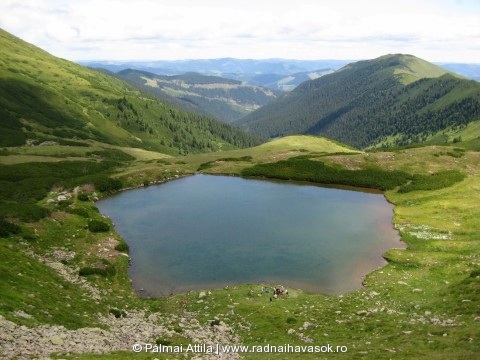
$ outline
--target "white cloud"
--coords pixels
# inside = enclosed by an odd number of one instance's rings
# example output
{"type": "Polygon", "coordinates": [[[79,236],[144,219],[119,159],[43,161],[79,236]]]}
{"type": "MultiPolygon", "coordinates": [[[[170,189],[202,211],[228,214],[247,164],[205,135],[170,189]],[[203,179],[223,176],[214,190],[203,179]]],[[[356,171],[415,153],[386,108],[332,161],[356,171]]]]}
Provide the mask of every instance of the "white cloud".
{"type": "Polygon", "coordinates": [[[29,3],[3,0],[0,6],[0,27],[59,56],[74,60],[87,59],[165,59],[231,57],[248,58],[264,58],[279,57],[304,59],[337,58],[351,59],[370,58],[389,53],[411,53],[431,61],[449,61],[480,62],[480,6],[476,0],[397,0],[389,1],[371,0],[357,1],[338,0],[332,1],[310,0],[245,0],[238,2],[219,0],[198,1],[194,0],[136,0],[39,0],[29,3]]]}

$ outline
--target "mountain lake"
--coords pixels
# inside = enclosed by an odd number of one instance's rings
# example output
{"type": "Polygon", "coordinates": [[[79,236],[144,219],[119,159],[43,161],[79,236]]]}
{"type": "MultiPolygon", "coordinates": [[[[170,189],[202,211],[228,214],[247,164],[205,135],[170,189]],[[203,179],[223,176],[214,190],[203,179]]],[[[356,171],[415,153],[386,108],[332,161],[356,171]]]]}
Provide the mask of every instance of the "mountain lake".
{"type": "Polygon", "coordinates": [[[392,223],[393,206],[387,202],[383,194],[317,186],[312,184],[261,180],[227,176],[194,175],[161,184],[123,192],[96,202],[101,213],[111,218],[117,231],[130,246],[131,265],[129,271],[135,290],[141,290],[142,296],[162,296],[196,290],[250,283],[280,284],[288,288],[297,288],[308,291],[335,294],[351,291],[360,288],[365,275],[387,263],[382,256],[388,249],[405,247],[392,223]]]}

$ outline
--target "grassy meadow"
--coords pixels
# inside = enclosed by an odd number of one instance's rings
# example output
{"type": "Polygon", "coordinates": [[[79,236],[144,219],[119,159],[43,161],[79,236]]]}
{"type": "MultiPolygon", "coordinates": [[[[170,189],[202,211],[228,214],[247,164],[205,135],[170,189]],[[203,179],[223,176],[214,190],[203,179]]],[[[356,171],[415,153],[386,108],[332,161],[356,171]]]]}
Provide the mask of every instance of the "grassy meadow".
{"type": "MultiPolygon", "coordinates": [[[[118,311],[144,310],[147,316],[154,313],[182,315],[186,313],[193,314],[200,324],[216,325],[214,321],[223,321],[233,328],[243,345],[258,346],[272,345],[315,346],[329,345],[346,347],[346,352],[313,354],[303,353],[242,353],[241,358],[252,359],[339,358],[350,359],[476,359],[480,351],[480,199],[480,153],[458,143],[451,146],[432,146],[373,152],[359,152],[321,138],[302,136],[278,139],[253,148],[184,156],[172,156],[145,150],[94,143],[90,147],[60,146],[13,147],[0,153],[0,174],[5,185],[15,166],[42,164],[47,167],[62,162],[83,164],[85,170],[80,174],[57,174],[57,179],[38,185],[39,192],[24,199],[17,193],[11,200],[48,209],[46,214],[24,220],[12,213],[6,218],[18,228],[0,239],[0,316],[25,326],[62,325],[69,329],[104,326],[97,317],[118,311]],[[385,197],[395,205],[394,224],[408,248],[389,250],[385,255],[388,265],[369,274],[364,280],[364,289],[330,296],[289,288],[289,296],[270,301],[274,284],[241,284],[213,290],[200,300],[198,292],[153,299],[142,298],[132,291],[127,273],[128,257],[124,255],[128,250],[109,220],[97,212],[93,200],[123,188],[145,186],[201,171],[206,173],[276,177],[287,168],[299,180],[316,180],[305,176],[305,165],[314,174],[331,171],[331,184],[340,174],[352,180],[348,185],[369,185],[357,180],[368,170],[367,176],[381,175],[403,180],[385,187],[385,197]],[[49,259],[63,265],[80,283],[70,281],[45,262],[49,259]],[[435,182],[456,173],[452,181],[435,182]],[[96,174],[88,172],[92,164],[98,167],[96,174]],[[431,185],[414,187],[417,181],[431,185]],[[399,191],[402,186],[410,186],[407,191],[399,191]],[[119,183],[108,182],[104,179],[116,179],[119,183]]],[[[54,354],[52,358],[73,359],[150,359],[193,358],[195,354],[136,354],[129,350],[108,354],[54,354]]],[[[193,342],[177,323],[170,323],[176,334],[169,338],[144,339],[152,342],[185,345],[193,342]]],[[[17,171],[15,182],[20,185],[28,175],[17,171]]]]}

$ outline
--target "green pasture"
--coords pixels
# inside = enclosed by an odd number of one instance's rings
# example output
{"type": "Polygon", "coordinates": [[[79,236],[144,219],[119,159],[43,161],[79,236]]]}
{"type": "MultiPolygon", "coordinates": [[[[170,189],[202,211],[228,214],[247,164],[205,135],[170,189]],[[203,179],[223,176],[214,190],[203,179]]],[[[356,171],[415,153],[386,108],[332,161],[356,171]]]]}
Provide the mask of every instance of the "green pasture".
{"type": "MultiPolygon", "coordinates": [[[[99,197],[109,195],[86,185],[93,179],[88,173],[68,179],[63,173],[64,189],[49,189],[41,199],[28,202],[48,209],[47,216],[23,222],[11,215],[8,220],[20,226],[20,232],[0,239],[1,256],[0,315],[23,325],[57,324],[72,328],[98,326],[97,313],[108,314],[111,309],[142,309],[147,311],[181,315],[185,311],[194,313],[200,324],[210,324],[213,318],[223,321],[234,329],[243,345],[336,345],[348,347],[348,352],[331,354],[275,354],[243,353],[242,357],[248,359],[337,358],[348,359],[367,358],[390,359],[474,359],[480,352],[480,252],[480,153],[459,146],[433,146],[392,150],[388,152],[357,152],[322,139],[311,137],[291,137],[248,149],[175,157],[137,149],[106,146],[96,143],[89,147],[11,148],[3,157],[1,171],[6,167],[23,165],[19,156],[29,157],[41,156],[64,161],[73,158],[82,163],[98,164],[102,176],[118,179],[123,186],[142,186],[196,172],[202,164],[207,164],[202,172],[213,173],[246,174],[253,169],[266,168],[273,174],[285,164],[308,165],[313,173],[328,169],[345,172],[352,178],[364,171],[374,169],[374,174],[407,174],[406,181],[388,187],[385,196],[395,207],[393,222],[406,245],[406,249],[393,249],[384,254],[389,264],[367,275],[362,289],[343,294],[331,295],[314,294],[297,289],[289,289],[290,297],[270,301],[273,284],[242,284],[214,290],[200,303],[198,291],[156,299],[140,298],[131,288],[127,273],[128,258],[118,255],[103,261],[98,249],[110,241],[122,243],[109,220],[100,215],[92,203],[94,191],[99,197]],[[41,256],[49,256],[58,249],[76,254],[62,263],[73,269],[111,269],[104,272],[98,271],[83,277],[88,282],[104,294],[99,301],[89,301],[85,290],[62,279],[55,271],[28,255],[30,250],[41,256]],[[434,188],[411,188],[404,193],[398,189],[421,179],[431,180],[433,174],[453,174],[462,176],[434,188]],[[81,189],[64,202],[49,202],[63,190],[70,191],[76,184],[81,189]],[[89,225],[94,220],[106,223],[109,230],[96,232],[89,225]],[[32,315],[30,319],[14,316],[20,310],[32,315]],[[184,299],[188,305],[185,310],[180,305],[184,299]],[[9,156],[16,157],[12,162],[7,161],[9,156]],[[315,168],[321,162],[325,167],[315,168]]],[[[124,351],[106,355],[78,354],[57,354],[57,358],[80,359],[157,359],[186,358],[182,355],[149,354],[124,351]]],[[[173,344],[187,344],[192,340],[181,332],[173,338],[152,340],[169,340],[173,344]]],[[[295,173],[300,180],[306,169],[295,173]]],[[[36,163],[27,161],[33,169],[36,163]]]]}

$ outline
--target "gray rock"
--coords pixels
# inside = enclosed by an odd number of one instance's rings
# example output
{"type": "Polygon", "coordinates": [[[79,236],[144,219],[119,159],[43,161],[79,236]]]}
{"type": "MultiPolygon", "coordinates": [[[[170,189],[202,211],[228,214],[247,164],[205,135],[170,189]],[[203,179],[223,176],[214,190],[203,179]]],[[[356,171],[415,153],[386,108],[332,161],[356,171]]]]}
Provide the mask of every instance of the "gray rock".
{"type": "Polygon", "coordinates": [[[54,336],[49,339],[50,341],[53,345],[62,345],[64,344],[64,340],[59,337],[61,336],[54,336]]]}

